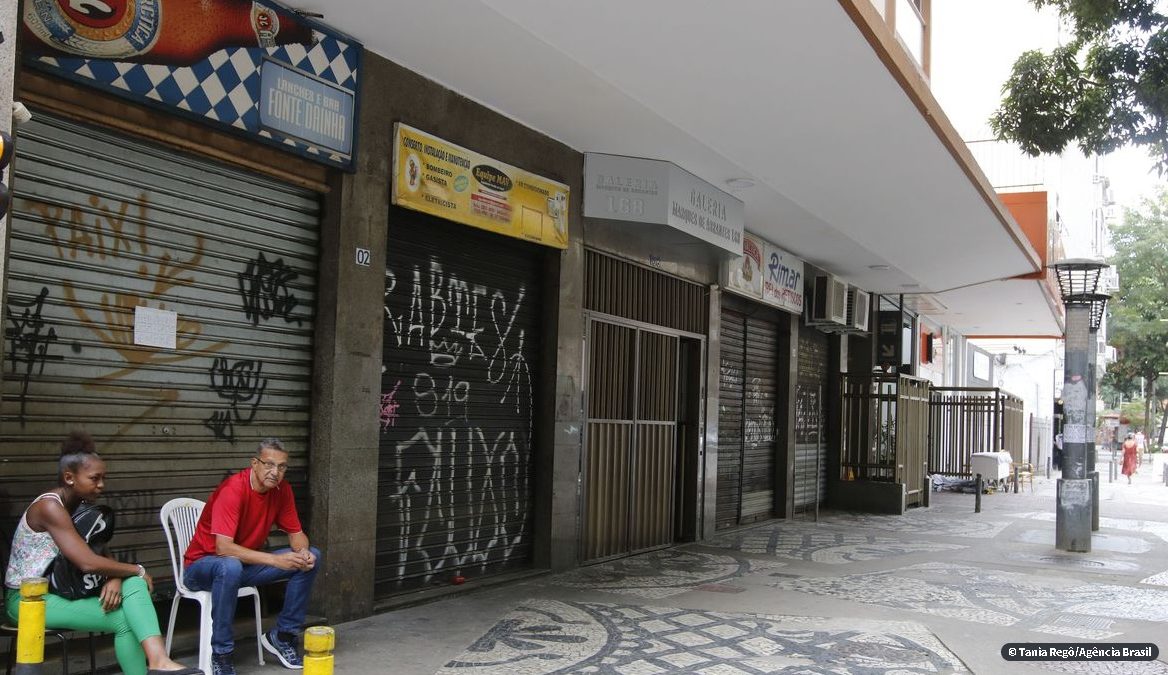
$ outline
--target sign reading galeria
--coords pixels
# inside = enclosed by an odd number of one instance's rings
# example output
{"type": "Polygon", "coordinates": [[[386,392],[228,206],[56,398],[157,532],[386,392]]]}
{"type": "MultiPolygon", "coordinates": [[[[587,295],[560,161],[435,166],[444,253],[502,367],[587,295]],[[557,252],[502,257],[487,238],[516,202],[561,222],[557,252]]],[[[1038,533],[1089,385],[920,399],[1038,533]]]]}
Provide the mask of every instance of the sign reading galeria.
{"type": "Polygon", "coordinates": [[[754,234],[743,233],[742,258],[723,262],[721,268],[722,284],[727,290],[796,314],[802,314],[804,299],[803,287],[804,277],[804,262],[754,234]]]}
{"type": "Polygon", "coordinates": [[[584,215],[588,217],[666,225],[736,255],[741,255],[744,218],[744,205],[742,201],[669,162],[664,161],[595,153],[585,153],[585,172],[584,215]]]}
{"type": "Polygon", "coordinates": [[[516,168],[448,142],[404,124],[396,123],[395,128],[395,147],[392,186],[392,200],[394,204],[474,227],[563,249],[568,247],[568,186],[516,168]]]}

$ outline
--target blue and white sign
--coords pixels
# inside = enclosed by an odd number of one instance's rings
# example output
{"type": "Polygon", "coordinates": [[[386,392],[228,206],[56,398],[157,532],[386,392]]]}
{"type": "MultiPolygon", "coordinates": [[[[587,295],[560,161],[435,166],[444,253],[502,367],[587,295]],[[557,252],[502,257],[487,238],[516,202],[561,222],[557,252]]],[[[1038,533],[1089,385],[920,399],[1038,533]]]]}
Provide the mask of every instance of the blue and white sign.
{"type": "Polygon", "coordinates": [[[352,144],[354,101],[354,94],[293,68],[289,65],[272,59],[265,59],[261,67],[259,101],[260,124],[263,128],[299,139],[309,144],[330,150],[346,157],[351,156],[352,144]]]}

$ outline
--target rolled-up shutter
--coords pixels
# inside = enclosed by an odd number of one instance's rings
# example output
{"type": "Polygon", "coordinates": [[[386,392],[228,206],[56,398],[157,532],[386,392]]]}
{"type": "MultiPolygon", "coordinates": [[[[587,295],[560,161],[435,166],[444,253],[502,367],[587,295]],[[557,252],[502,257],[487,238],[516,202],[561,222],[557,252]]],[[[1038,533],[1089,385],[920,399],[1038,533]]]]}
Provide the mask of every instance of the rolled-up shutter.
{"type": "Polygon", "coordinates": [[[434,583],[447,584],[456,573],[472,579],[528,565],[532,546],[532,487],[533,401],[537,394],[540,337],[540,275],[545,248],[404,210],[391,210],[386,273],[375,594],[380,597],[434,583]]]}
{"type": "Polygon", "coordinates": [[[147,565],[157,575],[171,569],[157,511],[170,497],[189,496],[205,499],[226,474],[245,468],[259,438],[282,438],[291,454],[290,478],[303,501],[307,467],[319,206],[316,194],[220,164],[98,128],[69,122],[38,111],[31,123],[21,127],[12,217],[4,340],[3,402],[0,408],[0,506],[8,532],[32,496],[54,485],[59,442],[71,428],[92,432],[109,467],[104,501],[118,512],[118,531],[112,543],[117,557],[147,565]]]}

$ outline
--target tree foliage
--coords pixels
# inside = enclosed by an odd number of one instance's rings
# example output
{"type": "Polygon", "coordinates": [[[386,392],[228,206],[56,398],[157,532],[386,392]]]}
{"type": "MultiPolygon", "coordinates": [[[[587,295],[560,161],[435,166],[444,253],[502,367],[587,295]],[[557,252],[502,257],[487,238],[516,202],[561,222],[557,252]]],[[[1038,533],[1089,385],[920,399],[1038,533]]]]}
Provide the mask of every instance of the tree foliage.
{"type": "Polygon", "coordinates": [[[1144,200],[1138,209],[1127,210],[1122,224],[1112,228],[1111,237],[1115,253],[1111,261],[1116,266],[1120,281],[1120,291],[1109,301],[1108,340],[1118,350],[1118,360],[1110,365],[1104,379],[1104,384],[1129,395],[1139,390],[1141,377],[1155,390],[1159,373],[1168,371],[1168,322],[1160,320],[1168,318],[1168,223],[1168,190],[1162,188],[1154,198],[1144,200]]]}
{"type": "Polygon", "coordinates": [[[1039,50],[1027,51],[1018,58],[1004,87],[1002,104],[989,121],[998,138],[1018,143],[1027,154],[1059,153],[1075,142],[1085,154],[1106,154],[1129,144],[1147,148],[1162,174],[1168,167],[1168,15],[1164,14],[1165,0],[1030,0],[1036,8],[1054,7],[1071,29],[1070,41],[1048,53],[1039,50]]]}

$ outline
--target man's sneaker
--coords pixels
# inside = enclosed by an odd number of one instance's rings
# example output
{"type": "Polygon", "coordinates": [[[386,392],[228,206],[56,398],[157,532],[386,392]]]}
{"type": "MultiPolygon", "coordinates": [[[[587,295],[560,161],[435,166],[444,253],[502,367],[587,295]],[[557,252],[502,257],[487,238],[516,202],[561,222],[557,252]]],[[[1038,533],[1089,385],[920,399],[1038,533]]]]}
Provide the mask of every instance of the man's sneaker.
{"type": "Polygon", "coordinates": [[[211,675],[236,675],[236,670],[233,663],[232,653],[220,654],[212,653],[211,658],[211,675]]]}
{"type": "Polygon", "coordinates": [[[291,669],[303,669],[303,662],[294,645],[295,637],[289,634],[279,632],[274,628],[268,632],[261,635],[261,641],[265,649],[275,655],[280,661],[284,667],[291,669]]]}

